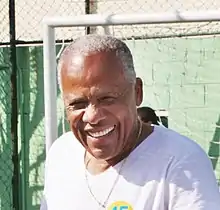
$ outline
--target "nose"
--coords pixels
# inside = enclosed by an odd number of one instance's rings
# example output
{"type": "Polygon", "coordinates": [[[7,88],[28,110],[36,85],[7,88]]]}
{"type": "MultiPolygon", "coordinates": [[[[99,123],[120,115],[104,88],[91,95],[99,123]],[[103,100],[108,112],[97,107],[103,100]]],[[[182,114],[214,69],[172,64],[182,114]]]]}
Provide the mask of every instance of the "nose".
{"type": "Polygon", "coordinates": [[[103,112],[102,108],[97,107],[93,105],[89,105],[86,109],[83,115],[83,116],[82,120],[86,123],[93,124],[97,124],[104,119],[105,119],[105,116],[103,112]]]}

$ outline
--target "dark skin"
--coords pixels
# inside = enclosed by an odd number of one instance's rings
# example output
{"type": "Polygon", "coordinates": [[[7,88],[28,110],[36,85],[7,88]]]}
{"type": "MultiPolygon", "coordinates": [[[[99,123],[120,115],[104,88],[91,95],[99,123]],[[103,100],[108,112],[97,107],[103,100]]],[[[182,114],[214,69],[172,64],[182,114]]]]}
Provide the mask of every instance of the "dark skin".
{"type": "Polygon", "coordinates": [[[135,84],[128,81],[125,74],[122,64],[114,52],[100,52],[95,54],[87,56],[76,55],[70,54],[66,56],[65,63],[62,67],[61,76],[64,103],[71,130],[79,141],[85,148],[87,152],[85,156],[85,162],[90,173],[97,174],[106,170],[107,168],[116,164],[123,159],[144,139],[152,132],[152,127],[144,125],[139,140],[137,137],[140,126],[138,119],[136,107],[140,105],[142,101],[142,81],[138,77],[135,84]]]}

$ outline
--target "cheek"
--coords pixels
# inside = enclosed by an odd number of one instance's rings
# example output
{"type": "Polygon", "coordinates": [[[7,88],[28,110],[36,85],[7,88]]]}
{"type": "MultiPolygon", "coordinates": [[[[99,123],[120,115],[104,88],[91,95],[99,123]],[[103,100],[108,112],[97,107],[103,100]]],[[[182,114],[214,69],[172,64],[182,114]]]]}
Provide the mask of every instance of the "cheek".
{"type": "Polygon", "coordinates": [[[132,104],[133,105],[129,104],[119,104],[121,105],[116,105],[114,106],[110,109],[107,110],[110,111],[112,115],[114,115],[117,120],[121,123],[126,124],[133,124],[133,123],[135,119],[136,113],[136,106],[132,104]]]}
{"type": "Polygon", "coordinates": [[[82,117],[83,113],[81,110],[81,112],[75,113],[74,112],[70,113],[67,114],[70,126],[71,131],[73,132],[76,138],[85,148],[87,146],[85,141],[83,140],[86,138],[84,132],[83,134],[83,129],[84,125],[82,121],[82,117]]]}
{"type": "Polygon", "coordinates": [[[82,119],[83,111],[73,111],[75,112],[71,111],[73,112],[67,110],[66,113],[68,122],[69,122],[71,128],[74,132],[75,134],[76,130],[77,130],[81,127],[82,121],[82,119]]]}

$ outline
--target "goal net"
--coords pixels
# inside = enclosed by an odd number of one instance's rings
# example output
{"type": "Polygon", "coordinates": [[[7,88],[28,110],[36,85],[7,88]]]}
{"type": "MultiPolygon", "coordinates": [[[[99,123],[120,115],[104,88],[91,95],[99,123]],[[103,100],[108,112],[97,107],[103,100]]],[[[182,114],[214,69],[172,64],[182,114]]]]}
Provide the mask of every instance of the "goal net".
{"type": "MultiPolygon", "coordinates": [[[[211,21],[213,16],[210,16],[210,21],[184,22],[173,23],[139,24],[105,26],[93,26],[89,28],[89,33],[107,34],[115,36],[126,42],[132,52],[134,58],[135,68],[138,76],[142,78],[144,85],[144,99],[141,106],[148,106],[156,110],[159,115],[165,113],[168,120],[168,127],[185,135],[193,139],[203,147],[211,159],[217,178],[220,179],[220,110],[219,106],[220,102],[220,73],[219,69],[220,63],[220,22],[216,21],[211,21]]],[[[63,27],[55,29],[55,38],[63,43],[56,45],[57,61],[59,58],[60,53],[65,45],[76,38],[83,35],[88,32],[88,27],[81,26],[81,27],[63,27]]],[[[59,92],[57,99],[58,105],[57,109],[58,117],[57,121],[59,129],[59,135],[68,130],[68,126],[66,122],[62,101],[59,92]]],[[[166,17],[161,16],[161,21],[166,17]]]]}

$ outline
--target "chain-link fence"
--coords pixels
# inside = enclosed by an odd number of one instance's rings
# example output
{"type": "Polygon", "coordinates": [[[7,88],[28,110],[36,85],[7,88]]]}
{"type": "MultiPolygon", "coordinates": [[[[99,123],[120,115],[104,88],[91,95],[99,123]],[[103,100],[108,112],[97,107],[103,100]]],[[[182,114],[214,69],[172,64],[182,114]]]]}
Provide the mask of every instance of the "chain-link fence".
{"type": "Polygon", "coordinates": [[[9,33],[9,4],[8,0],[2,0],[0,6],[0,19],[1,23],[0,26],[1,34],[0,39],[0,43],[9,43],[10,38],[9,33]]]}
{"type": "MultiPolygon", "coordinates": [[[[9,17],[9,9],[14,1],[1,0],[0,11],[0,28],[1,32],[0,39],[0,150],[1,157],[0,184],[0,209],[5,210],[17,209],[28,210],[38,210],[43,188],[43,168],[45,156],[44,149],[44,127],[43,74],[42,19],[46,16],[71,16],[89,14],[136,13],[155,13],[179,11],[210,11],[220,7],[220,0],[174,0],[96,0],[35,0],[31,1],[25,0],[17,0],[15,4],[15,20],[16,40],[12,40],[12,22],[9,17]],[[16,155],[15,139],[11,125],[16,119],[15,101],[12,100],[13,86],[12,73],[14,68],[12,64],[13,44],[17,45],[16,66],[17,91],[18,125],[18,144],[19,148],[16,155]],[[16,159],[17,154],[20,162],[19,174],[15,171],[16,159]],[[19,195],[19,206],[16,202],[15,194],[19,195]],[[19,180],[19,189],[16,183],[16,175],[19,180]]],[[[199,22],[195,23],[138,25],[99,27],[60,28],[56,30],[56,41],[61,44],[57,46],[57,54],[59,54],[62,43],[68,42],[81,35],[88,33],[98,33],[111,34],[125,40],[134,55],[135,65],[137,73],[144,81],[144,104],[158,110],[165,109],[168,113],[168,123],[170,127],[194,139],[204,148],[211,158],[218,180],[220,176],[220,154],[219,150],[220,140],[220,115],[219,102],[220,79],[219,74],[220,58],[220,22],[199,22]]],[[[58,95],[59,105],[58,109],[59,117],[59,128],[60,134],[66,129],[62,103],[58,95]]]]}
{"type": "MultiPolygon", "coordinates": [[[[46,1],[36,0],[32,1],[24,0],[16,1],[16,32],[17,38],[21,41],[38,41],[42,39],[42,26],[41,22],[44,16],[67,16],[82,15],[86,13],[110,14],[115,13],[139,13],[143,12],[148,13],[155,13],[192,10],[193,11],[203,11],[215,10],[216,8],[220,8],[220,2],[217,0],[208,1],[204,0],[196,1],[198,0],[159,0],[161,1],[155,0],[126,0],[86,0],[88,1],[80,0],[66,0],[62,1],[58,0],[50,0],[46,1]]],[[[138,34],[139,30],[131,29],[134,33],[129,35],[137,36],[139,35],[152,36],[163,36],[187,34],[205,34],[218,32],[219,23],[196,23],[192,24],[177,24],[170,26],[166,24],[164,25],[151,25],[146,27],[140,26],[142,33],[138,34]]],[[[57,39],[71,39],[73,35],[77,35],[76,32],[79,33],[80,29],[72,31],[70,28],[57,30],[57,39]]],[[[123,32],[120,26],[118,28],[118,33],[123,32]]]]}
{"type": "Polygon", "coordinates": [[[9,65],[9,58],[3,55],[8,55],[8,48],[0,48],[0,102],[1,100],[0,107],[0,163],[1,167],[0,174],[0,209],[8,209],[6,210],[12,209],[12,182],[13,170],[12,155],[11,132],[11,88],[10,73],[11,71],[9,65]]]}
{"type": "Polygon", "coordinates": [[[18,205],[19,171],[18,152],[17,117],[18,119],[17,106],[17,88],[16,65],[16,55],[15,36],[14,5],[12,1],[10,2],[3,0],[0,7],[0,18],[1,24],[0,28],[1,32],[0,41],[1,48],[0,49],[0,114],[0,158],[1,162],[0,179],[0,209],[10,210],[16,208],[18,205]]]}

